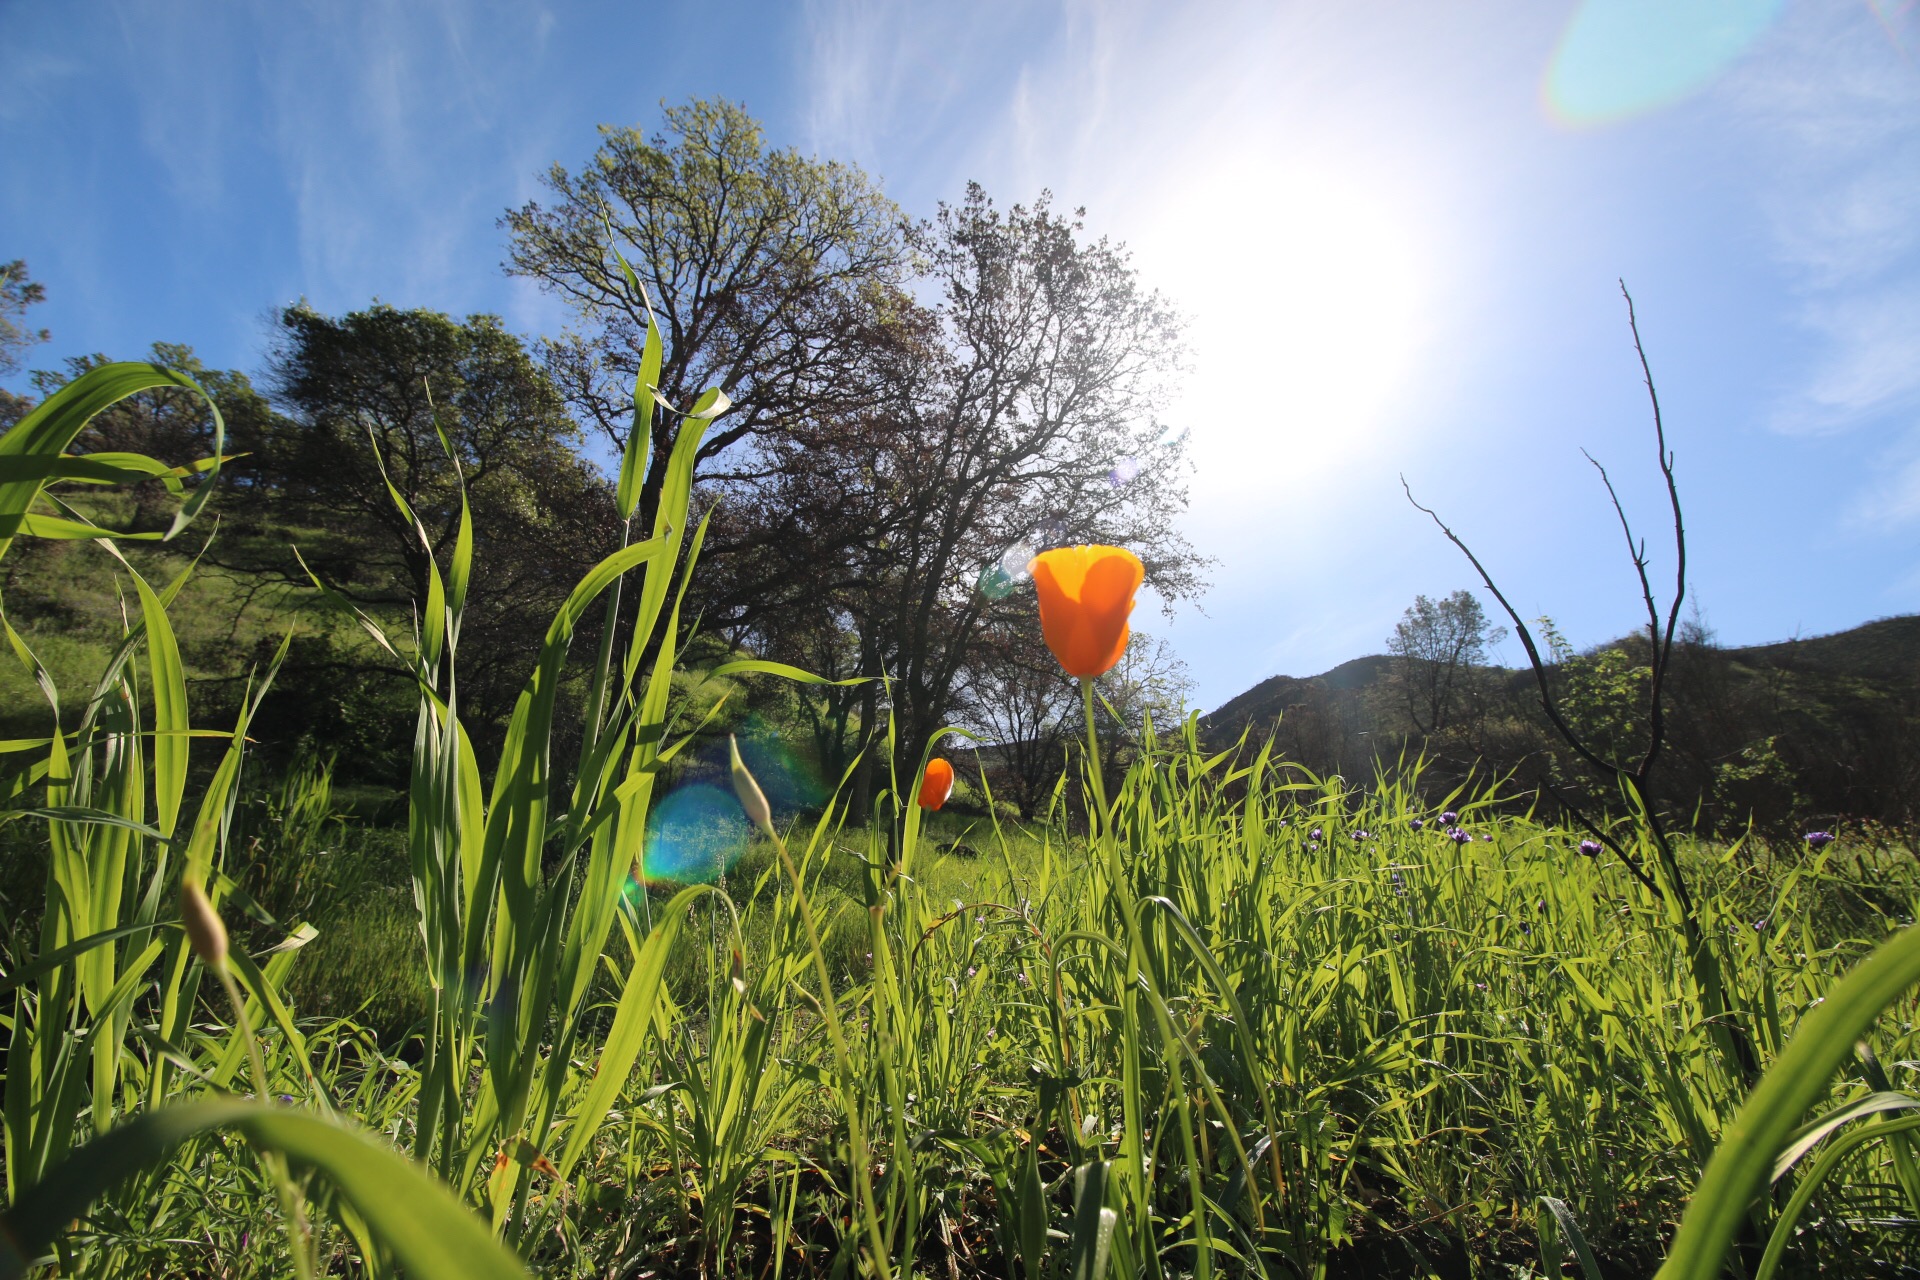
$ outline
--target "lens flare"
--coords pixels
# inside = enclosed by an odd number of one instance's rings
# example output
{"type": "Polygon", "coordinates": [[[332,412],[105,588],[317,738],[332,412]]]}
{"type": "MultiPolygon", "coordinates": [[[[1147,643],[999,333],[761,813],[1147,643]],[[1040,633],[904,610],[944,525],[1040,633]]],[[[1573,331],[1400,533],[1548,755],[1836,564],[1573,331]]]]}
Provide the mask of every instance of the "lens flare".
{"type": "Polygon", "coordinates": [[[1784,0],[1584,0],[1568,25],[1546,73],[1542,88],[1548,110],[1557,118],[1569,124],[1602,124],[1666,105],[1710,83],[1742,55],[1771,27],[1784,7],[1784,0]]]}
{"type": "Polygon", "coordinates": [[[1018,584],[1016,580],[997,565],[989,565],[981,571],[975,585],[977,591],[991,600],[1001,600],[1012,594],[1018,584]]]}
{"type": "Polygon", "coordinates": [[[738,859],[750,840],[751,828],[732,792],[719,786],[703,782],[674,789],[654,805],[649,815],[640,875],[643,884],[667,886],[709,882],[724,874],[738,859]]]}
{"type": "Polygon", "coordinates": [[[1028,566],[1036,553],[1035,547],[1030,542],[1020,541],[1009,547],[996,563],[983,567],[976,581],[976,590],[991,600],[1005,599],[1031,577],[1028,566]]]}
{"type": "MultiPolygon", "coordinates": [[[[830,790],[822,776],[812,750],[797,748],[780,729],[756,713],[746,717],[734,732],[742,759],[766,795],[777,823],[784,822],[797,812],[819,808],[825,802],[830,790]]],[[[724,747],[720,747],[719,756],[724,759],[724,747]]]]}
{"type": "MultiPolygon", "coordinates": [[[[752,838],[752,828],[726,778],[726,739],[718,736],[700,749],[689,779],[656,799],[648,815],[642,855],[632,889],[681,886],[714,881],[736,864],[752,838]]],[[[794,748],[779,731],[758,715],[750,715],[733,730],[740,754],[767,799],[776,826],[783,825],[797,813],[819,807],[830,794],[811,755],[794,748]]]]}
{"type": "Polygon", "coordinates": [[[1136,478],[1142,469],[1142,464],[1138,458],[1130,457],[1122,457],[1110,471],[1107,478],[1111,487],[1115,489],[1121,488],[1136,478]]]}

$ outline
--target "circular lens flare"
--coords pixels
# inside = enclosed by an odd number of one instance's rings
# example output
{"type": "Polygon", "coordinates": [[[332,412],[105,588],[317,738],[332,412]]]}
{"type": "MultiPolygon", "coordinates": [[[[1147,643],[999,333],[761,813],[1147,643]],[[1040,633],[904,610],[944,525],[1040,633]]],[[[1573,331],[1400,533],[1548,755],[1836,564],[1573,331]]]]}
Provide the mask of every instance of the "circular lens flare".
{"type": "Polygon", "coordinates": [[[1712,82],[1752,47],[1772,27],[1784,8],[1784,0],[1584,0],[1571,19],[1541,86],[1549,110],[1563,122],[1578,125],[1610,122],[1672,103],[1712,82]]]}
{"type": "Polygon", "coordinates": [[[975,585],[978,592],[991,600],[1001,600],[1012,594],[1018,585],[1017,581],[997,565],[990,565],[981,571],[975,585]]]}
{"type": "Polygon", "coordinates": [[[1005,599],[1030,578],[1029,564],[1036,553],[1035,547],[1027,541],[1020,541],[1007,548],[996,563],[985,566],[978,576],[975,586],[980,593],[993,600],[1005,599]]]}
{"type": "Polygon", "coordinates": [[[656,803],[649,814],[639,877],[644,886],[677,886],[714,881],[736,863],[750,840],[751,828],[732,791],[704,782],[676,788],[656,803]]]}
{"type": "Polygon", "coordinates": [[[824,803],[829,792],[811,749],[801,750],[792,745],[783,731],[758,714],[751,714],[734,731],[742,758],[765,794],[777,822],[799,811],[817,809],[824,803]]]}
{"type": "MultiPolygon", "coordinates": [[[[734,867],[750,843],[753,830],[729,784],[724,779],[725,737],[717,735],[701,747],[689,778],[656,799],[648,814],[642,854],[632,888],[671,887],[714,881],[734,867]]],[[[824,802],[829,793],[810,754],[794,749],[779,730],[757,715],[750,715],[732,730],[742,757],[768,801],[777,825],[824,802]]]]}

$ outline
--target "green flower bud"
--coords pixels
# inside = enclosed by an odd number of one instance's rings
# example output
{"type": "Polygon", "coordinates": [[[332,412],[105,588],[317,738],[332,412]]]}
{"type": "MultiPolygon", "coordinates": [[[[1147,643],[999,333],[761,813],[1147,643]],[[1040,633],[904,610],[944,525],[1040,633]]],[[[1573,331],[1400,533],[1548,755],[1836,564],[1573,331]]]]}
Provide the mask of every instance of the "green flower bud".
{"type": "Polygon", "coordinates": [[[729,744],[731,775],[734,789],[750,822],[771,837],[775,836],[771,818],[770,807],[762,791],[742,760],[734,737],[729,735],[729,744]]]}
{"type": "Polygon", "coordinates": [[[192,950],[206,965],[218,972],[225,970],[228,950],[228,936],[223,922],[199,883],[188,879],[182,885],[180,906],[183,924],[192,950]]]}

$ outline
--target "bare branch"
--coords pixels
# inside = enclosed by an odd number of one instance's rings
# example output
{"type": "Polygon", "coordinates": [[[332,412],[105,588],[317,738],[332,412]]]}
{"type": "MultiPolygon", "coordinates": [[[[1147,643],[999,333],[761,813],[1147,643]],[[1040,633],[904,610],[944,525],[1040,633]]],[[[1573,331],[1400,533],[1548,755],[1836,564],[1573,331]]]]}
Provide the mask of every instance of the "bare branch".
{"type": "Polygon", "coordinates": [[[1527,654],[1538,685],[1544,712],[1564,741],[1586,762],[1603,773],[1619,776],[1627,773],[1621,767],[1600,757],[1583,742],[1564,718],[1553,697],[1545,663],[1525,622],[1494,582],[1486,569],[1467,545],[1433,510],[1419,503],[1413,496],[1409,485],[1403,474],[1402,484],[1410,503],[1418,510],[1428,515],[1445,536],[1467,557],[1489,592],[1493,594],[1511,620],[1527,654]]]}
{"type": "Polygon", "coordinates": [[[1676,557],[1675,588],[1663,635],[1655,636],[1656,657],[1652,663],[1649,747],[1639,771],[1643,777],[1659,754],[1664,738],[1664,719],[1661,696],[1670,663],[1672,646],[1679,615],[1686,592],[1686,546],[1683,514],[1673,467],[1674,455],[1667,449],[1662,412],[1639,330],[1633,301],[1622,279],[1620,288],[1628,307],[1630,328],[1648,392],[1654,420],[1658,460],[1668,493],[1673,520],[1676,557]]]}
{"type": "Polygon", "coordinates": [[[1542,778],[1542,786],[1575,820],[1599,842],[1615,854],[1642,885],[1658,900],[1662,895],[1658,884],[1640,861],[1609,833],[1592,820],[1573,800],[1556,786],[1550,777],[1542,778]]]}
{"type": "Polygon", "coordinates": [[[1659,642],[1659,615],[1646,570],[1647,564],[1644,540],[1636,542],[1627,517],[1606,469],[1583,448],[1582,454],[1598,472],[1608,493],[1625,537],[1629,554],[1635,566],[1649,618],[1649,642],[1656,646],[1659,642]]]}

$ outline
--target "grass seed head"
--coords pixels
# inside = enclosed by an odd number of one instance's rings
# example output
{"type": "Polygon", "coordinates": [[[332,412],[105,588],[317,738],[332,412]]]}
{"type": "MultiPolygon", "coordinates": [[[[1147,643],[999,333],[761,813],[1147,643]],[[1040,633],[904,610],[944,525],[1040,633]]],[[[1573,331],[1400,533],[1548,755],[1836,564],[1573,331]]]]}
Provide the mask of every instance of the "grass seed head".
{"type": "Polygon", "coordinates": [[[199,883],[188,879],[182,886],[180,903],[183,924],[192,950],[207,966],[217,972],[225,970],[228,947],[228,938],[224,924],[199,883]]]}
{"type": "Polygon", "coordinates": [[[729,749],[731,776],[734,789],[750,822],[771,837],[775,836],[768,801],[740,756],[735,738],[729,734],[729,749]]]}

